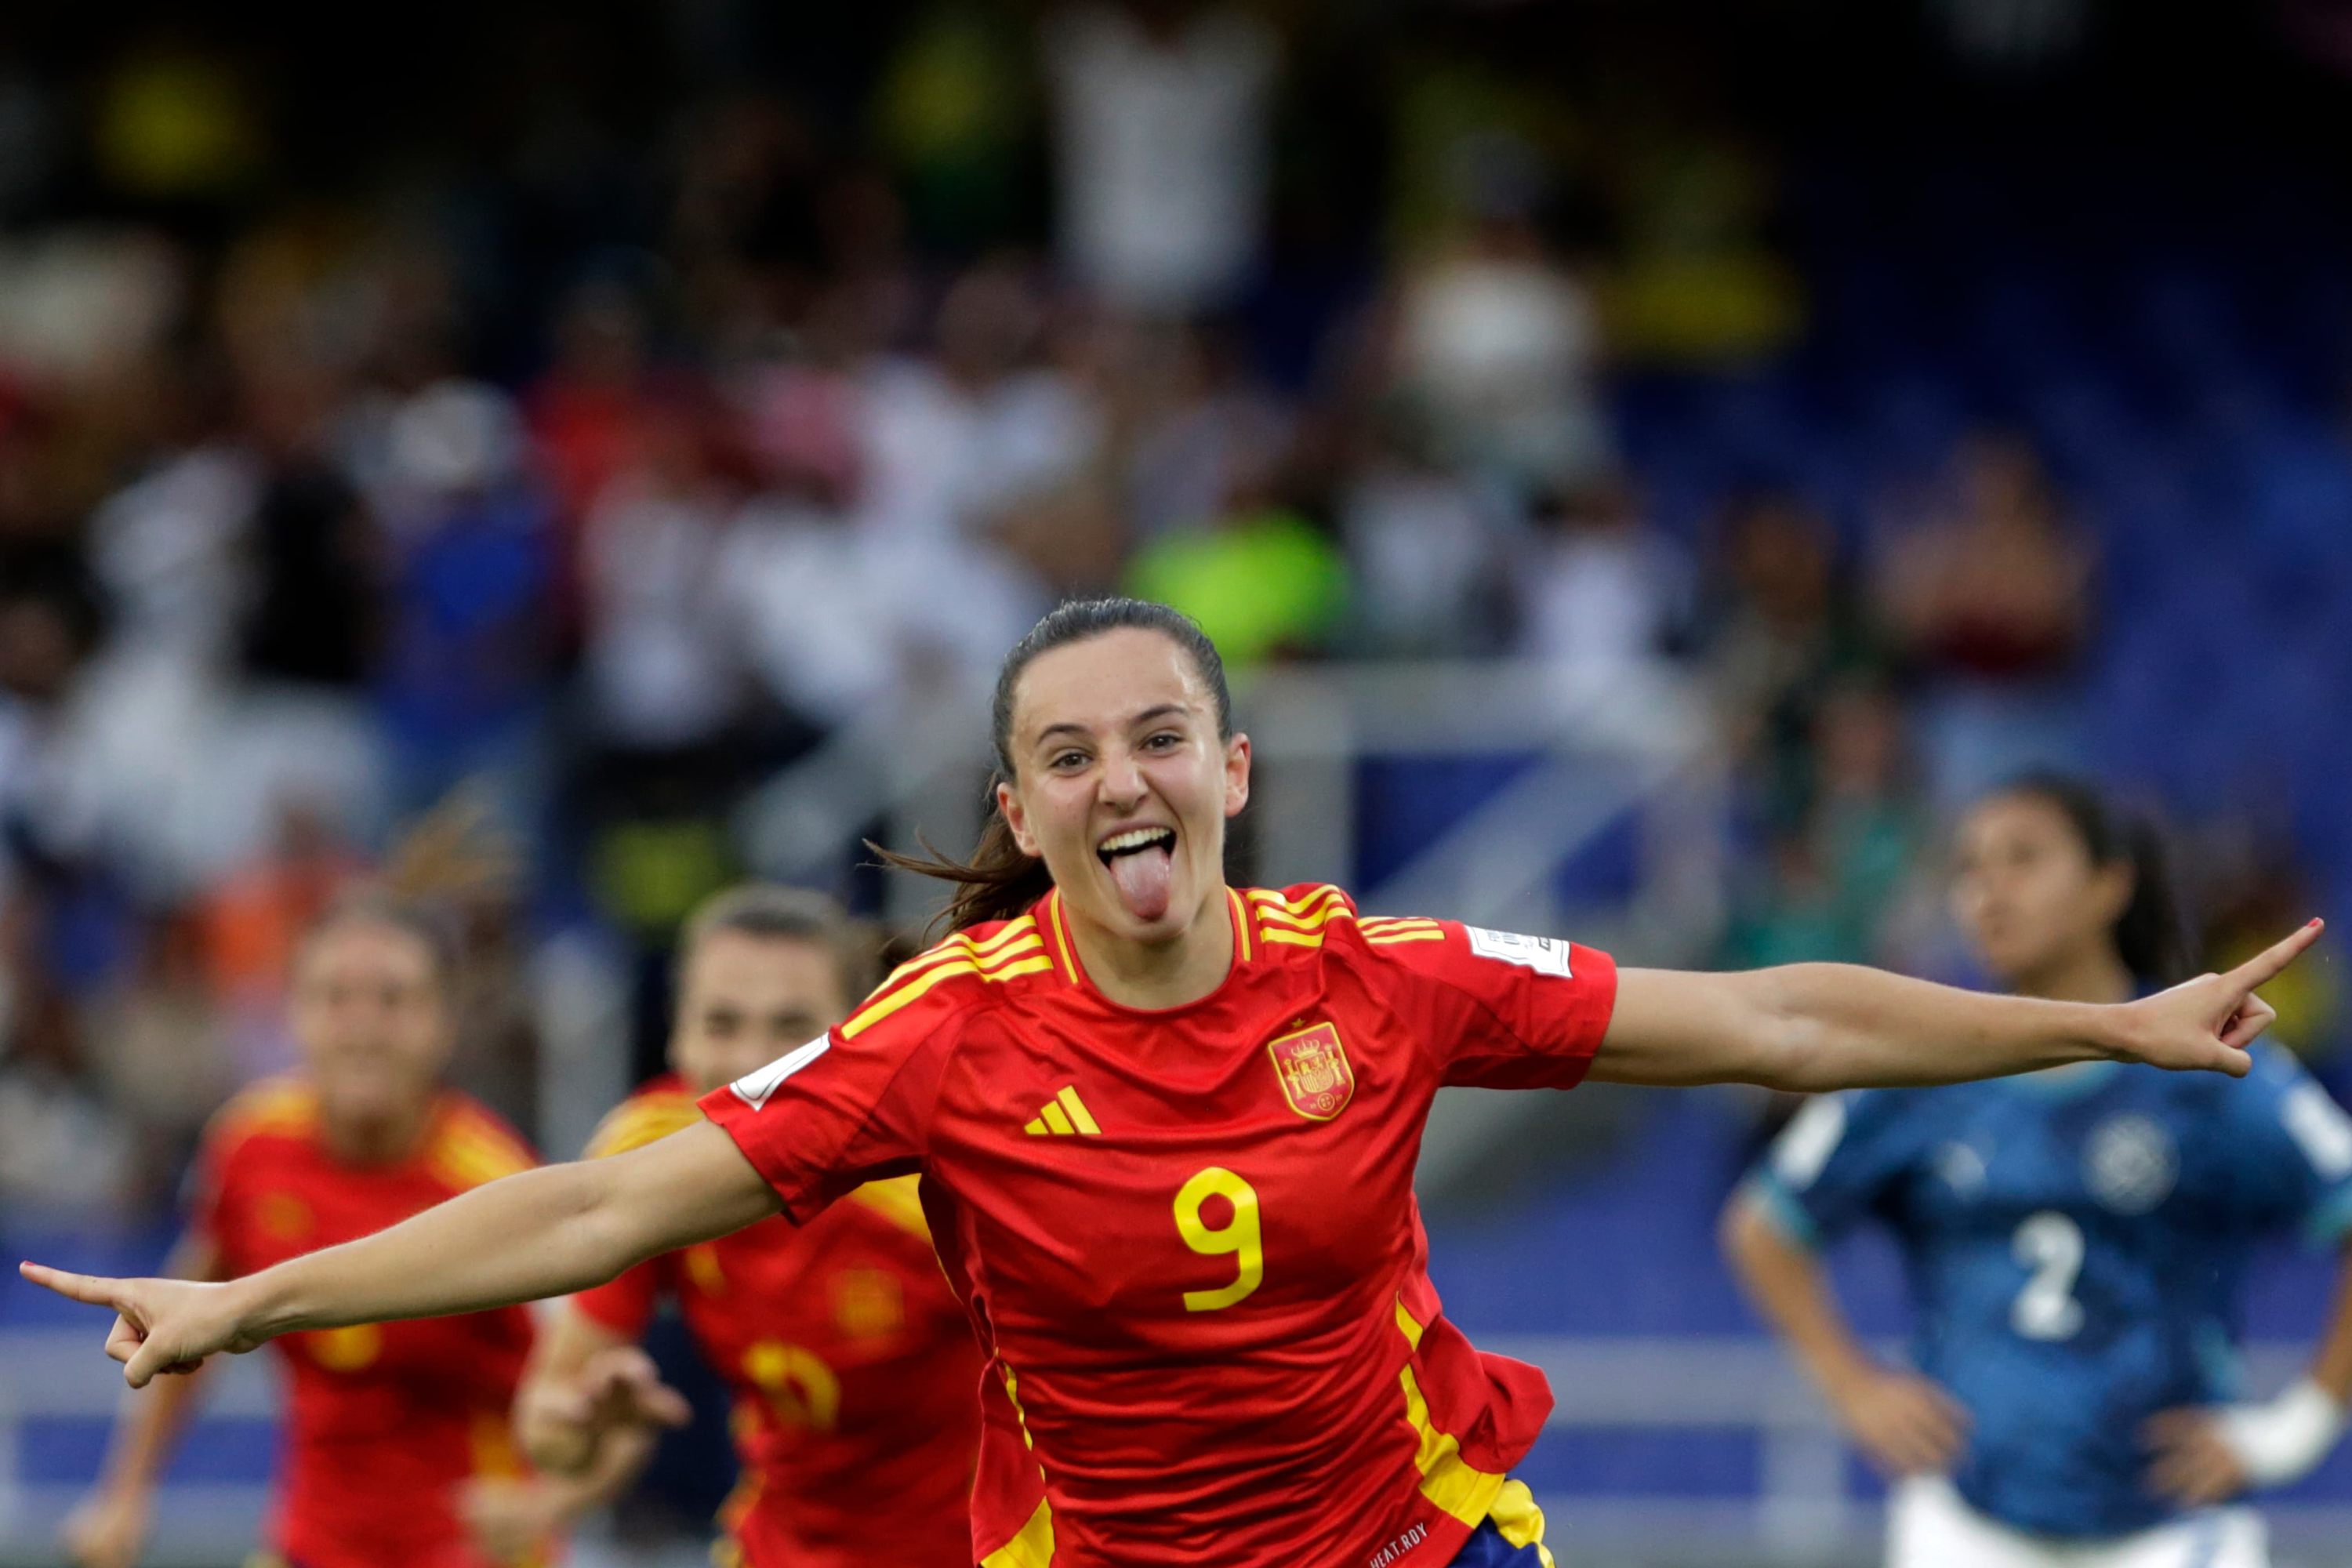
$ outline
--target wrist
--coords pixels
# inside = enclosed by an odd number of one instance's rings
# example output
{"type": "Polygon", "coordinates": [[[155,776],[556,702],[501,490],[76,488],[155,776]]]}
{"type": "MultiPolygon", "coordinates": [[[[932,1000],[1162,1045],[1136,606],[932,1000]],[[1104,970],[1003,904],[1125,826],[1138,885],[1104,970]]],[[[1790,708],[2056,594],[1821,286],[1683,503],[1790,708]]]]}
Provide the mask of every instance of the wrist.
{"type": "Polygon", "coordinates": [[[328,1325],[308,1321],[300,1300],[297,1271],[302,1259],[297,1259],[223,1283],[234,1327],[234,1343],[238,1349],[255,1345],[287,1333],[328,1325]]]}
{"type": "Polygon", "coordinates": [[[2346,1428],[2346,1405],[2308,1376],[2266,1403],[2228,1405],[2218,1415],[2217,1432],[2252,1483],[2258,1486],[2286,1485],[2305,1476],[2326,1458],[2346,1428]]]}

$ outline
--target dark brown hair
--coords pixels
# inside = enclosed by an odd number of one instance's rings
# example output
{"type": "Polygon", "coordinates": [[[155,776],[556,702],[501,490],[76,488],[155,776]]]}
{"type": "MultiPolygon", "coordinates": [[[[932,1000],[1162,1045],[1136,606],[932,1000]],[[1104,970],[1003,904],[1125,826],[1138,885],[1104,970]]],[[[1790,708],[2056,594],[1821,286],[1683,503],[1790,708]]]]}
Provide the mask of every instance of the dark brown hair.
{"type": "Polygon", "coordinates": [[[758,939],[799,942],[825,950],[834,963],[844,1006],[854,1006],[879,983],[881,945],[875,929],[853,916],[835,900],[821,892],[776,883],[741,884],[711,896],[698,907],[682,927],[677,948],[677,963],[681,974],[705,939],[725,931],[758,939]]]}
{"type": "Polygon", "coordinates": [[[331,932],[351,926],[373,926],[395,931],[413,938],[425,949],[430,960],[434,981],[445,1002],[453,1002],[461,948],[456,921],[446,910],[425,900],[408,897],[378,885],[365,885],[336,897],[306,929],[297,950],[296,963],[331,932]]]}
{"type": "Polygon", "coordinates": [[[971,858],[958,862],[933,851],[922,856],[904,855],[867,843],[886,865],[957,884],[956,890],[933,929],[951,932],[1018,915],[1050,890],[1054,882],[1042,859],[1022,851],[995,804],[997,784],[1017,776],[1011,750],[1013,712],[1019,678],[1042,653],[1123,629],[1150,630],[1167,637],[1186,654],[1201,681],[1212,693],[1220,741],[1232,739],[1231,698],[1222,660],[1213,642],[1192,617],[1159,603],[1121,596],[1066,601],[1041,619],[1008,653],[1000,669],[992,701],[992,745],[996,770],[987,787],[988,815],[971,858]]]}
{"type": "Polygon", "coordinates": [[[2162,838],[2152,822],[2117,807],[2092,784],[2064,774],[2042,772],[2024,774],[1995,792],[1993,798],[2041,800],[2055,808],[2068,822],[2095,868],[2127,864],[2134,880],[2131,900],[2111,927],[2110,935],[2121,962],[2137,981],[2158,988],[2177,984],[2192,973],[2192,952],[2162,838]]]}

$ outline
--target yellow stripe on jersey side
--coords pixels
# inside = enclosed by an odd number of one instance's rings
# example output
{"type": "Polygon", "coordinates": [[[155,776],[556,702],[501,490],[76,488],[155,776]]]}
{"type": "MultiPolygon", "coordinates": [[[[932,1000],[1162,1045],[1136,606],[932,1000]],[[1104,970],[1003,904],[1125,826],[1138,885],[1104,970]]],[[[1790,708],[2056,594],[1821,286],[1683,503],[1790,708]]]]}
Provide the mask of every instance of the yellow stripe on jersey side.
{"type": "Polygon", "coordinates": [[[918,999],[942,982],[961,976],[976,976],[986,982],[999,983],[1025,974],[1051,969],[1054,965],[1040,946],[1011,950],[987,966],[963,959],[935,967],[876,999],[840,1027],[843,1039],[852,1038],[918,999]]]}
{"type": "MultiPolygon", "coordinates": [[[[1050,1502],[1043,1498],[1028,1521],[1011,1541],[982,1558],[982,1568],[1051,1568],[1054,1551],[1054,1537],[1050,1502]]],[[[1025,1446],[1034,1450],[1034,1441],[1028,1431],[1013,1370],[1000,1358],[997,1364],[1025,1446]]]]}
{"type": "Polygon", "coordinates": [[[1011,1541],[982,1559],[982,1568],[1051,1568],[1054,1553],[1054,1534],[1050,1501],[1041,1499],[1036,1509],[1019,1532],[1011,1541]]]}
{"type": "MultiPolygon", "coordinates": [[[[1418,1438],[1415,1464],[1423,1478],[1418,1490],[1436,1507],[1474,1530],[1493,1510],[1505,1487],[1507,1477],[1477,1470],[1461,1458],[1457,1438],[1436,1429],[1411,1364],[1400,1369],[1400,1381],[1405,1402],[1405,1416],[1418,1438]]],[[[1417,1351],[1423,1329],[1398,1300],[1395,1310],[1397,1324],[1411,1346],[1417,1351]]]]}

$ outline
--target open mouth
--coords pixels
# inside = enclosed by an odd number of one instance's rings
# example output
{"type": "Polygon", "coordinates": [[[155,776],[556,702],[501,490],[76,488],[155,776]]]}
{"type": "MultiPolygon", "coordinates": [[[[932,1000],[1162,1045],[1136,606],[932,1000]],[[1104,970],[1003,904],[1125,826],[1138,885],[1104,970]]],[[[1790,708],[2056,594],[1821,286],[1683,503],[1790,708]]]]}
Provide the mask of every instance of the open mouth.
{"type": "Polygon", "coordinates": [[[1107,867],[1121,857],[1133,855],[1156,848],[1171,854],[1175,839],[1174,830],[1165,827],[1143,827],[1115,835],[1104,840],[1097,847],[1097,855],[1107,867]]]}
{"type": "Polygon", "coordinates": [[[1165,826],[1147,826],[1128,830],[1105,838],[1096,851],[1106,866],[1129,914],[1140,921],[1154,922],[1165,916],[1170,906],[1173,848],[1176,841],[1174,829],[1165,826]]]}

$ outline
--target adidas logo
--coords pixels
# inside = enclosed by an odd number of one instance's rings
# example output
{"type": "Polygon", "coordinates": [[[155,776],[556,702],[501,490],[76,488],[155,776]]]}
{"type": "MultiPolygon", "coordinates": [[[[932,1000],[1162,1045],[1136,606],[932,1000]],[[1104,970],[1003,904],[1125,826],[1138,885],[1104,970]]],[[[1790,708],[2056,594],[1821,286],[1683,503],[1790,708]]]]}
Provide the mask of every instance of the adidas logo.
{"type": "Polygon", "coordinates": [[[1077,1135],[1098,1136],[1102,1132],[1073,1086],[1064,1086],[1053,1100],[1045,1103],[1037,1116],[1025,1124],[1024,1131],[1031,1135],[1077,1135]]]}

